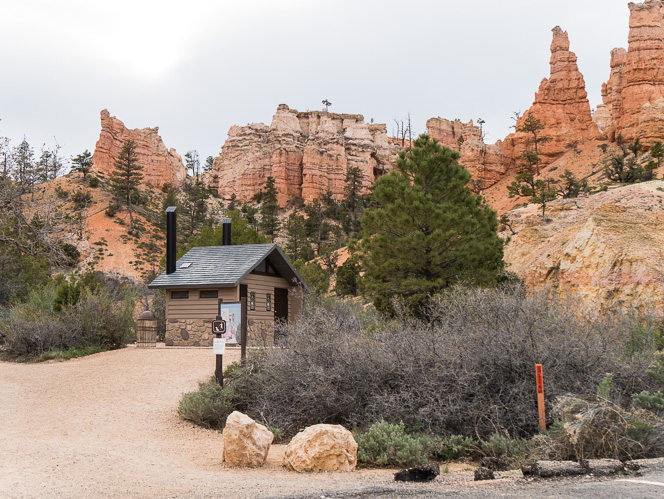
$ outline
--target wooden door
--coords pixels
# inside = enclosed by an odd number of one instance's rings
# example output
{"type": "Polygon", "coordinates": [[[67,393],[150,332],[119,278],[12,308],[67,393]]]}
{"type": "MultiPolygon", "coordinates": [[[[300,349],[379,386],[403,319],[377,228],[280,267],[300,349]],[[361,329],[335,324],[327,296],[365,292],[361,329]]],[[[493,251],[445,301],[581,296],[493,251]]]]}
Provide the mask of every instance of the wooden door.
{"type": "Polygon", "coordinates": [[[288,289],[284,288],[274,288],[274,314],[275,320],[288,321],[288,289]]]}

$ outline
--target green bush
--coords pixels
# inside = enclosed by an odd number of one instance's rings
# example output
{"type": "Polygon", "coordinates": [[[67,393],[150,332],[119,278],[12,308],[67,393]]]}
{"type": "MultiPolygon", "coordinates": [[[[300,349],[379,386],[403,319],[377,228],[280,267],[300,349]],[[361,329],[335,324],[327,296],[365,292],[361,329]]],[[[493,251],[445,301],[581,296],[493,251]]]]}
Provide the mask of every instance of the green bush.
{"type": "Polygon", "coordinates": [[[120,205],[116,202],[110,204],[109,205],[105,211],[106,216],[113,218],[117,213],[118,209],[119,211],[120,205]]]}
{"type": "Polygon", "coordinates": [[[133,288],[112,279],[103,280],[95,274],[87,274],[79,282],[71,283],[54,281],[31,291],[22,303],[16,303],[7,310],[5,319],[0,322],[0,335],[3,339],[5,353],[11,357],[28,359],[42,356],[45,352],[98,347],[105,349],[121,348],[134,337],[134,310],[135,300],[133,288]]]}
{"type": "Polygon", "coordinates": [[[90,176],[89,181],[88,183],[91,188],[95,188],[99,187],[100,183],[100,182],[99,178],[93,175],[94,176],[90,176]]]}
{"type": "Polygon", "coordinates": [[[356,440],[358,444],[358,463],[382,466],[391,466],[406,467],[422,465],[428,461],[423,438],[406,433],[404,423],[394,424],[383,421],[373,424],[367,432],[356,435],[356,440]]]}
{"type": "Polygon", "coordinates": [[[184,394],[178,406],[178,414],[184,419],[203,427],[220,430],[224,428],[227,417],[233,410],[231,402],[231,394],[229,389],[224,390],[217,382],[213,376],[209,381],[200,383],[197,391],[184,394]]]}

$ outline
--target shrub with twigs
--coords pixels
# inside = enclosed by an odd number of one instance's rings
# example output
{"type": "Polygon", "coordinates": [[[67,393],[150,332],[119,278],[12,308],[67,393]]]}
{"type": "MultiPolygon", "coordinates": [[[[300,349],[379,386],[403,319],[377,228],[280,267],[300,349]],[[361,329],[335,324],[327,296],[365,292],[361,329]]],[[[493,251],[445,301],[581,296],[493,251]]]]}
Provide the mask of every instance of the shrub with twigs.
{"type": "Polygon", "coordinates": [[[513,285],[502,288],[484,289],[455,288],[431,300],[427,322],[401,315],[389,320],[365,313],[356,304],[320,301],[306,308],[301,317],[283,328],[284,348],[267,351],[251,362],[251,372],[233,380],[233,407],[293,435],[308,425],[331,422],[364,431],[377,421],[400,424],[422,433],[445,435],[457,434],[487,440],[494,434],[526,437],[539,432],[534,376],[534,364],[543,363],[548,414],[555,396],[570,392],[582,396],[595,396],[598,384],[608,372],[613,373],[611,394],[616,405],[630,405],[632,394],[654,387],[645,373],[655,347],[654,329],[644,329],[638,347],[627,354],[630,333],[635,327],[636,318],[618,314],[597,315],[579,310],[578,303],[538,292],[527,297],[521,286],[513,285]]]}

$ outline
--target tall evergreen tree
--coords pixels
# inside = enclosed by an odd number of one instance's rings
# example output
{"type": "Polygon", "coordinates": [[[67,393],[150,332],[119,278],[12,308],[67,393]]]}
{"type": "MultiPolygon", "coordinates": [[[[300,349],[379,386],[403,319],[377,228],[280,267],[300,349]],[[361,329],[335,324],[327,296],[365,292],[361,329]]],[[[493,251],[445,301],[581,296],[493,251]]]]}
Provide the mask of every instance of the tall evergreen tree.
{"type": "Polygon", "coordinates": [[[114,164],[115,168],[110,174],[110,179],[112,187],[117,195],[127,206],[130,217],[130,234],[134,231],[133,216],[132,196],[138,193],[137,188],[143,178],[142,172],[143,168],[138,162],[138,157],[136,151],[136,146],[133,140],[127,139],[124,143],[114,164]]]}
{"type": "Polygon", "coordinates": [[[465,168],[457,163],[460,153],[442,146],[427,135],[421,135],[414,143],[412,152],[400,151],[395,170],[377,179],[372,197],[372,206],[366,209],[362,218],[363,240],[361,247],[365,273],[362,279],[365,290],[371,295],[378,310],[389,313],[393,312],[391,300],[395,297],[403,298],[414,314],[426,317],[426,303],[430,295],[456,283],[490,284],[500,280],[503,270],[503,243],[496,233],[498,223],[496,213],[485,204],[482,198],[472,194],[468,186],[471,176],[465,168]]]}
{"type": "Polygon", "coordinates": [[[311,240],[315,247],[316,255],[320,255],[322,247],[329,239],[332,228],[331,224],[327,221],[326,214],[326,208],[321,203],[317,197],[309,205],[305,205],[304,209],[307,216],[305,223],[305,227],[307,232],[307,236],[311,240]]]}
{"type": "Polygon", "coordinates": [[[357,221],[361,215],[361,212],[363,208],[363,195],[362,195],[364,175],[362,171],[359,167],[349,167],[346,174],[344,191],[345,195],[344,203],[347,209],[350,220],[351,230],[353,233],[360,227],[355,227],[357,221]]]}
{"type": "Polygon", "coordinates": [[[281,226],[281,223],[278,217],[278,211],[277,192],[274,178],[268,175],[265,186],[262,192],[262,204],[260,210],[261,218],[260,227],[264,234],[271,238],[272,243],[278,234],[281,226]]]}
{"type": "Polygon", "coordinates": [[[307,261],[313,258],[314,254],[307,236],[305,222],[305,218],[295,209],[289,217],[286,223],[286,240],[285,249],[289,258],[293,261],[300,259],[307,261]]]}

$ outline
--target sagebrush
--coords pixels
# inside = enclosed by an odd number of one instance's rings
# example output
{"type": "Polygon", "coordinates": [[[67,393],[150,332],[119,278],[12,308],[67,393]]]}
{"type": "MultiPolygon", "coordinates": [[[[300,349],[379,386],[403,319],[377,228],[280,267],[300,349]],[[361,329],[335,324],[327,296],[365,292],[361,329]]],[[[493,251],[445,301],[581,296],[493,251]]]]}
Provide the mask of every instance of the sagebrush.
{"type": "Polygon", "coordinates": [[[304,310],[300,318],[281,331],[285,347],[268,351],[250,362],[251,375],[240,375],[231,382],[233,407],[292,435],[304,427],[319,423],[334,423],[365,432],[374,422],[404,423],[406,427],[425,434],[462,435],[487,440],[494,434],[525,437],[538,433],[538,418],[534,387],[534,365],[543,363],[547,402],[566,392],[595,397],[598,384],[611,372],[611,396],[615,404],[630,404],[632,394],[653,388],[653,383],[645,374],[657,341],[658,328],[646,326],[638,317],[615,313],[598,315],[578,310],[578,303],[539,292],[528,296],[520,286],[513,285],[502,288],[484,289],[455,288],[431,300],[427,323],[404,316],[389,320],[363,313],[361,307],[340,302],[321,302],[304,310]],[[640,326],[638,348],[634,347],[632,332],[640,326]]]}

